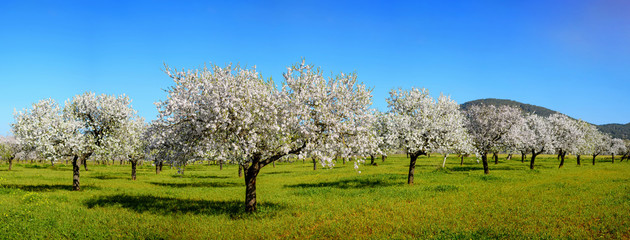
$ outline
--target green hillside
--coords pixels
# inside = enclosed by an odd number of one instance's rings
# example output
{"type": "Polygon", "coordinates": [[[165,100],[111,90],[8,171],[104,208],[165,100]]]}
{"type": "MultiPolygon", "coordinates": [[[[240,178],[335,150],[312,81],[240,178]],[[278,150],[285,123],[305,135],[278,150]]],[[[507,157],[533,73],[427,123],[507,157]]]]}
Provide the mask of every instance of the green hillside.
{"type": "MultiPolygon", "coordinates": [[[[547,108],[506,99],[501,99],[490,98],[486,99],[480,99],[467,102],[461,104],[461,108],[464,110],[468,109],[470,106],[482,104],[499,106],[504,105],[514,106],[519,108],[528,113],[533,113],[542,116],[546,117],[553,114],[558,112],[547,108]]],[[[625,124],[610,124],[596,125],[601,132],[606,133],[615,138],[630,139],[630,123],[625,124]]]]}

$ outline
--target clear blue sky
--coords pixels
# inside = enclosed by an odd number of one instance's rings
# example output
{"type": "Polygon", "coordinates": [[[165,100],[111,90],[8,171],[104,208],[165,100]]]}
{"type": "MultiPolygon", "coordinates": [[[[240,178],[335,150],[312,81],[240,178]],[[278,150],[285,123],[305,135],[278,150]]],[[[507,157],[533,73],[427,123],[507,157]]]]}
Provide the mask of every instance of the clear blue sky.
{"type": "Polygon", "coordinates": [[[408,2],[338,1],[256,1],[248,2],[226,1],[209,2],[201,1],[0,1],[0,134],[5,135],[10,132],[14,109],[20,110],[41,99],[50,97],[62,102],[74,95],[89,91],[100,93],[129,95],[140,114],[150,120],[156,117],[157,111],[153,103],[166,96],[163,90],[171,84],[170,79],[162,72],[163,62],[175,67],[195,68],[209,62],[220,64],[235,62],[249,66],[256,65],[265,77],[273,76],[277,81],[287,66],[305,57],[307,61],[323,68],[325,72],[356,71],[361,81],[374,88],[374,106],[382,111],[388,109],[385,100],[391,88],[426,87],[435,95],[447,94],[460,103],[481,98],[505,98],[546,107],[597,124],[630,122],[630,1],[412,1],[408,2]]]}

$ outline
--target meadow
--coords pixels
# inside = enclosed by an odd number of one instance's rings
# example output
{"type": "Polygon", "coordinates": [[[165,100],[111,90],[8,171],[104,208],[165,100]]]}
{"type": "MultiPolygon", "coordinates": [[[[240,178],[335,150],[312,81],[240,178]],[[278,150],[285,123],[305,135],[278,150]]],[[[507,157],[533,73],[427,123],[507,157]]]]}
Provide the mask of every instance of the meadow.
{"type": "Polygon", "coordinates": [[[130,165],[89,165],[90,171],[81,171],[81,192],[72,192],[72,165],[14,164],[12,171],[7,171],[7,164],[0,164],[0,239],[297,239],[335,239],[342,238],[365,239],[485,239],[494,238],[523,239],[630,239],[630,165],[627,161],[611,163],[609,157],[599,157],[595,167],[585,155],[582,166],[576,165],[575,156],[568,157],[564,167],[559,169],[556,156],[538,156],[535,170],[529,170],[528,161],[521,163],[519,155],[508,161],[502,154],[498,165],[490,164],[491,175],[484,175],[481,164],[468,157],[460,167],[457,156],[449,157],[446,169],[440,169],[442,156],[420,157],[417,164],[414,185],[406,185],[409,160],[403,155],[395,155],[382,162],[377,160],[378,166],[362,165],[357,172],[351,163],[338,163],[332,170],[319,167],[314,172],[312,162],[277,163],[274,168],[270,165],[262,169],[257,181],[258,212],[250,215],[244,212],[244,179],[238,177],[237,165],[225,165],[221,171],[217,165],[197,164],[187,166],[183,175],[165,165],[162,173],[156,176],[154,167],[146,163],[138,168],[138,180],[132,181],[130,177],[130,165]]]}

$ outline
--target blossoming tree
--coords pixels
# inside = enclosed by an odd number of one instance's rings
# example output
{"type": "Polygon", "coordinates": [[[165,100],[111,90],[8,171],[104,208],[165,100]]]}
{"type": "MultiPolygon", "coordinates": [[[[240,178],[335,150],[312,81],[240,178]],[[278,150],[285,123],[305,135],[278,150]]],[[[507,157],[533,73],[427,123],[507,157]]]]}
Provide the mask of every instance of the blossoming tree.
{"type": "Polygon", "coordinates": [[[615,157],[615,155],[621,154],[622,156],[625,152],[626,150],[626,148],[625,144],[623,140],[618,138],[612,138],[608,143],[608,151],[610,152],[612,159],[612,163],[614,163],[615,157]]]}
{"type": "Polygon", "coordinates": [[[15,138],[16,137],[0,136],[0,159],[5,160],[8,162],[8,171],[12,170],[12,167],[13,161],[16,157],[16,155],[20,150],[20,146],[17,142],[15,138]]]}
{"type": "Polygon", "coordinates": [[[135,112],[130,105],[130,98],[123,96],[96,95],[90,92],[75,96],[67,101],[63,110],[53,99],[46,99],[34,104],[31,109],[26,109],[15,114],[15,122],[12,126],[13,131],[19,142],[28,147],[36,149],[44,157],[52,162],[63,157],[72,156],[73,174],[73,190],[80,190],[80,178],[79,164],[83,162],[87,171],[86,161],[92,154],[107,151],[103,144],[107,139],[117,137],[116,133],[125,121],[135,118],[135,112]]]}
{"type": "Polygon", "coordinates": [[[466,124],[466,128],[470,136],[471,142],[477,153],[481,156],[485,174],[489,174],[487,155],[489,153],[496,149],[500,149],[503,145],[507,143],[507,136],[513,126],[518,123],[520,118],[522,118],[520,109],[509,106],[503,106],[497,107],[493,105],[472,105],[465,113],[467,119],[466,124]]]}
{"type": "Polygon", "coordinates": [[[564,164],[565,155],[568,153],[575,153],[577,150],[579,139],[584,138],[583,133],[580,129],[577,121],[574,120],[565,115],[561,114],[552,114],[548,118],[550,125],[552,137],[552,144],[560,157],[560,161],[559,168],[563,166],[564,164]]]}
{"type": "Polygon", "coordinates": [[[390,109],[386,116],[389,120],[387,134],[385,141],[394,148],[405,149],[409,155],[410,161],[408,176],[408,184],[413,184],[415,167],[417,159],[420,155],[425,155],[432,151],[454,151],[457,149],[466,147],[460,147],[468,138],[464,126],[464,118],[459,109],[459,105],[448,97],[441,95],[437,102],[430,96],[428,90],[424,89],[413,88],[410,90],[392,90],[387,101],[390,109]]]}
{"type": "MultiPolygon", "coordinates": [[[[246,212],[256,212],[256,180],[261,168],[289,154],[315,157],[325,165],[332,165],[334,157],[339,151],[341,144],[346,149],[356,149],[345,153],[358,152],[372,138],[370,133],[374,116],[373,111],[369,107],[371,103],[371,91],[357,81],[355,74],[342,74],[328,79],[324,78],[320,69],[303,63],[288,68],[280,89],[273,81],[263,79],[255,68],[247,69],[231,65],[221,67],[214,65],[200,69],[184,71],[166,67],[165,71],[174,80],[174,85],[167,89],[167,99],[157,103],[159,114],[157,126],[176,129],[165,131],[173,134],[179,142],[177,147],[171,148],[182,156],[179,161],[187,161],[187,156],[206,152],[215,159],[240,164],[244,168],[246,188],[245,205],[246,212]]],[[[163,139],[155,143],[162,144],[163,139]]]]}

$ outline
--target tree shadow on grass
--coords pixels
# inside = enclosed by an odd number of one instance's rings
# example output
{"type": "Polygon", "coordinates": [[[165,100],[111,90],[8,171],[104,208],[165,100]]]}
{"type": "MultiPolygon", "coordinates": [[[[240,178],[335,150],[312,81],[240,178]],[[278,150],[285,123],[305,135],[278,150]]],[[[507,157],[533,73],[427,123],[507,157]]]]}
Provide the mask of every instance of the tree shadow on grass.
{"type": "Polygon", "coordinates": [[[277,171],[275,172],[268,172],[262,173],[266,175],[280,174],[284,174],[293,173],[289,171],[277,171]]]}
{"type": "Polygon", "coordinates": [[[92,178],[102,180],[121,179],[127,178],[125,177],[119,176],[105,175],[96,175],[94,176],[89,176],[86,178],[92,178]]]}
{"type": "MultiPolygon", "coordinates": [[[[483,166],[452,166],[454,167],[449,167],[448,170],[456,172],[475,171],[483,171],[483,166]]],[[[519,169],[509,166],[500,166],[502,165],[497,166],[493,164],[488,166],[490,171],[497,170],[519,170],[519,169]]]]}
{"type": "MultiPolygon", "coordinates": [[[[70,184],[56,184],[50,185],[46,184],[38,185],[30,185],[10,184],[2,184],[0,187],[5,188],[15,189],[19,189],[24,191],[35,192],[50,192],[59,190],[63,190],[72,191],[72,185],[70,184]]],[[[84,185],[80,187],[83,189],[98,190],[102,188],[94,186],[88,185],[84,185]]]]}
{"type": "Polygon", "coordinates": [[[199,175],[189,175],[178,174],[174,175],[171,175],[172,178],[185,178],[202,179],[225,179],[230,177],[224,176],[217,176],[199,175]]]}
{"type": "MultiPolygon", "coordinates": [[[[227,201],[202,200],[192,199],[182,199],[167,197],[162,197],[147,195],[138,195],[116,194],[118,195],[103,196],[95,197],[86,201],[85,204],[88,208],[101,207],[119,207],[129,209],[141,213],[149,213],[162,215],[181,214],[220,215],[230,215],[233,219],[246,214],[244,202],[235,200],[227,201]]],[[[276,212],[285,208],[285,206],[273,203],[257,203],[258,213],[276,212]]]]}
{"type": "Polygon", "coordinates": [[[386,179],[380,179],[366,178],[364,179],[348,179],[331,182],[311,183],[306,183],[290,185],[285,185],[285,187],[294,188],[312,188],[329,187],[343,189],[360,189],[369,188],[386,187],[390,186],[397,185],[397,183],[393,183],[386,179]]]}
{"type": "Polygon", "coordinates": [[[197,182],[183,183],[161,182],[150,182],[151,184],[159,186],[170,187],[178,188],[193,187],[210,187],[214,188],[225,187],[239,187],[244,185],[245,184],[241,184],[232,182],[197,182]]]}

